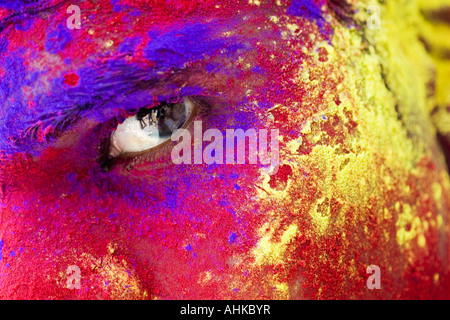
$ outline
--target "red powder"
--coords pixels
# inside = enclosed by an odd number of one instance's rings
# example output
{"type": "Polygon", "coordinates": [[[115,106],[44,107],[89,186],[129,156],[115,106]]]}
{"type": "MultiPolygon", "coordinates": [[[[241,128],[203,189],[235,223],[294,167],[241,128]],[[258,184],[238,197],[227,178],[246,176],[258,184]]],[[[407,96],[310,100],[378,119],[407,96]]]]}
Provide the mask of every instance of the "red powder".
{"type": "Polygon", "coordinates": [[[270,178],[269,184],[271,188],[274,188],[280,183],[285,185],[292,174],[292,168],[288,165],[285,164],[280,166],[278,171],[275,175],[270,178]]]}
{"type": "Polygon", "coordinates": [[[320,47],[318,50],[319,57],[319,61],[324,62],[326,62],[328,59],[328,52],[325,47],[320,47]]]}
{"type": "Polygon", "coordinates": [[[77,85],[79,80],[79,76],[75,73],[72,73],[64,75],[64,83],[71,86],[75,86],[77,85]]]}

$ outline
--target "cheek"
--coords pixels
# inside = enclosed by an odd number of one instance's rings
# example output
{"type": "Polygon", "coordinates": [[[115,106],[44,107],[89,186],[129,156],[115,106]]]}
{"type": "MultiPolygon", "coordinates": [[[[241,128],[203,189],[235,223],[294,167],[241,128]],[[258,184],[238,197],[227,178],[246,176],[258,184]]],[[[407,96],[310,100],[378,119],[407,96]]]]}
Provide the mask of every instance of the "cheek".
{"type": "MultiPolygon", "coordinates": [[[[60,139],[55,147],[44,150],[38,159],[17,159],[7,172],[11,174],[10,185],[18,190],[18,195],[7,205],[12,208],[27,197],[28,207],[19,206],[27,218],[61,234],[72,233],[74,229],[89,230],[91,221],[98,221],[103,234],[95,237],[80,234],[79,241],[84,246],[89,246],[100,238],[107,242],[113,239],[120,241],[137,237],[152,237],[156,243],[165,243],[169,246],[182,249],[190,243],[198,241],[196,234],[208,235],[208,241],[204,238],[204,253],[218,246],[229,245],[230,238],[245,243],[254,241],[253,235],[248,233],[249,225],[257,223],[253,216],[261,213],[258,209],[258,196],[253,186],[260,178],[259,167],[254,165],[176,165],[171,162],[139,163],[129,172],[123,165],[109,172],[102,172],[95,160],[96,150],[95,130],[97,123],[83,123],[60,139]],[[214,237],[210,236],[210,230],[214,225],[216,232],[214,237]]],[[[250,113],[240,113],[238,109],[234,109],[225,117],[211,115],[204,123],[205,128],[215,128],[224,133],[232,122],[236,128],[245,129],[255,123],[250,113]]]]}

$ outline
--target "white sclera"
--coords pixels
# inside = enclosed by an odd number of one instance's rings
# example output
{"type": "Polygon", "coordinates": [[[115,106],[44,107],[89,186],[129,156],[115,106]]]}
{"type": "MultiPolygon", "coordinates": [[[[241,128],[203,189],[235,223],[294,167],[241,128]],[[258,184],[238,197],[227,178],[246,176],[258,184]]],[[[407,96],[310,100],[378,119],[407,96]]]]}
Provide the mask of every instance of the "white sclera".
{"type": "MultiPolygon", "coordinates": [[[[162,143],[170,139],[170,136],[160,136],[157,124],[147,125],[143,130],[136,115],[128,118],[122,123],[118,125],[116,130],[111,133],[111,144],[109,152],[109,156],[116,157],[124,153],[140,152],[157,146],[162,143]]],[[[194,109],[194,105],[188,98],[184,98],[185,116],[186,122],[191,115],[194,109]]],[[[164,120],[166,125],[173,131],[174,131],[185,124],[184,122],[176,128],[174,126],[174,121],[169,118],[164,120]]]]}

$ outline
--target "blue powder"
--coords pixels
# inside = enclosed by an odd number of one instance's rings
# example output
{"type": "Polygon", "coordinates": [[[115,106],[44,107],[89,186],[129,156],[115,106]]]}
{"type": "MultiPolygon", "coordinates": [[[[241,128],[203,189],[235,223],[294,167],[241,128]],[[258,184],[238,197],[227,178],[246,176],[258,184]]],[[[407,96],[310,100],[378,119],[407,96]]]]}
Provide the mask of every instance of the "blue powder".
{"type": "Polygon", "coordinates": [[[165,203],[167,208],[169,208],[173,209],[177,208],[177,203],[178,193],[175,189],[171,188],[166,188],[166,192],[165,195],[166,199],[165,203]]]}
{"type": "Polygon", "coordinates": [[[212,25],[210,26],[202,24],[196,24],[187,26],[179,30],[174,30],[162,35],[154,32],[149,32],[149,36],[153,39],[144,49],[145,56],[151,61],[155,62],[159,68],[165,68],[169,67],[182,68],[186,63],[198,60],[206,54],[212,54],[217,50],[223,48],[225,44],[224,40],[220,39],[216,39],[211,35],[211,31],[217,28],[212,25]]]}
{"type": "Polygon", "coordinates": [[[179,90],[179,94],[182,96],[197,95],[201,93],[202,93],[203,89],[202,88],[198,86],[191,87],[185,86],[187,87],[184,87],[179,90]]]}
{"type": "Polygon", "coordinates": [[[78,177],[77,173],[73,172],[72,172],[66,175],[66,177],[67,181],[71,183],[72,184],[76,184],[78,181],[78,177]]]}
{"type": "Polygon", "coordinates": [[[19,31],[26,31],[31,27],[32,23],[31,19],[24,19],[15,24],[15,29],[19,31]]]}
{"type": "Polygon", "coordinates": [[[319,4],[317,4],[312,0],[293,0],[287,11],[287,14],[297,16],[302,16],[308,18],[309,20],[313,19],[317,19],[322,20],[322,14],[321,9],[319,4]]]}
{"type": "Polygon", "coordinates": [[[211,63],[207,64],[205,67],[206,71],[210,73],[215,70],[217,66],[215,65],[217,64],[211,63]]]}
{"type": "Polygon", "coordinates": [[[120,45],[118,49],[119,52],[124,53],[129,53],[127,52],[133,53],[138,44],[140,43],[142,38],[140,37],[127,37],[120,45]]]}
{"type": "Polygon", "coordinates": [[[4,242],[1,238],[0,241],[0,262],[3,258],[2,250],[3,248],[4,242]]]}
{"type": "Polygon", "coordinates": [[[259,74],[263,74],[266,72],[258,66],[256,66],[252,68],[252,72],[255,73],[259,74]]]}
{"type": "Polygon", "coordinates": [[[3,7],[8,9],[17,10],[21,10],[26,9],[24,8],[30,5],[30,4],[28,0],[17,0],[13,1],[9,0],[0,0],[0,7],[3,7]]]}
{"type": "Polygon", "coordinates": [[[230,244],[234,243],[234,242],[236,239],[237,238],[237,234],[236,233],[232,233],[229,237],[229,242],[230,244]]]}
{"type": "Polygon", "coordinates": [[[50,32],[47,35],[45,46],[46,51],[52,54],[58,53],[59,52],[64,49],[71,40],[72,38],[71,34],[66,26],[60,25],[59,25],[57,29],[50,32]]]}

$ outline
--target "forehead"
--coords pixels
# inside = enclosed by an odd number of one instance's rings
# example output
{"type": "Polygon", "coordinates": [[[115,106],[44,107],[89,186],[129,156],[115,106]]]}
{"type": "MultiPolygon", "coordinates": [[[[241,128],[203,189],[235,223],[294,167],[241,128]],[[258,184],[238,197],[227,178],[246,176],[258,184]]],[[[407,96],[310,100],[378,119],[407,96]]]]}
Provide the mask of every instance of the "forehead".
{"type": "MultiPolygon", "coordinates": [[[[85,67],[93,67],[102,65],[102,69],[114,69],[118,65],[112,61],[120,61],[128,65],[134,65],[143,70],[161,73],[170,68],[181,69],[206,57],[219,57],[227,64],[229,58],[236,62],[236,51],[241,56],[251,54],[254,60],[281,50],[289,50],[283,43],[299,40],[303,46],[302,50],[311,50],[310,39],[320,40],[329,36],[331,29],[325,25],[320,8],[327,8],[324,1],[311,0],[277,1],[158,1],[99,0],[95,1],[81,1],[75,6],[66,2],[44,1],[29,5],[18,3],[0,5],[1,29],[1,58],[4,67],[0,74],[5,74],[9,63],[29,73],[38,72],[33,77],[47,80],[60,77],[62,72],[85,67]],[[75,21],[81,22],[78,28],[72,27],[75,21]],[[262,51],[257,47],[266,47],[262,51]]],[[[75,85],[79,76],[68,74],[64,81],[67,85],[75,85]]],[[[294,62],[302,55],[292,56],[294,62]]],[[[210,65],[206,71],[210,71],[214,66],[210,65]]]]}

